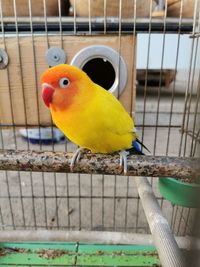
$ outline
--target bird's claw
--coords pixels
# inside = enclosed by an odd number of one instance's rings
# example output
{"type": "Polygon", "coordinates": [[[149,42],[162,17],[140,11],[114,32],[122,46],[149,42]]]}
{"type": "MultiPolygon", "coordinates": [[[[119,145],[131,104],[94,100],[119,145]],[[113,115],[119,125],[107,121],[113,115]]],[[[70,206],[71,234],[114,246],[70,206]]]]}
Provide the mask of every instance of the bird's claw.
{"type": "Polygon", "coordinates": [[[73,172],[73,170],[75,163],[79,161],[84,149],[82,148],[78,148],[73,155],[71,160],[70,167],[71,172],[73,172]]]}
{"type": "Polygon", "coordinates": [[[129,154],[129,152],[128,152],[124,150],[119,152],[120,158],[120,166],[123,167],[124,174],[126,175],[128,170],[127,157],[129,154]]]}

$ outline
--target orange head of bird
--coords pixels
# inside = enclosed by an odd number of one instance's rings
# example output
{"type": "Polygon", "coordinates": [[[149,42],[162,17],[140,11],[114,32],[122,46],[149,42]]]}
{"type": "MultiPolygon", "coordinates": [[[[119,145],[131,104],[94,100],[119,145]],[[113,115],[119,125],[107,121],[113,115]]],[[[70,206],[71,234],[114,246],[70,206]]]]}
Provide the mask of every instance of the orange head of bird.
{"type": "Polygon", "coordinates": [[[41,77],[42,91],[42,97],[44,102],[47,107],[51,107],[57,109],[63,110],[70,106],[73,102],[75,97],[80,94],[83,89],[88,87],[87,85],[90,81],[89,77],[85,73],[79,69],[77,67],[65,64],[61,64],[56,66],[49,69],[43,73],[41,77]]]}

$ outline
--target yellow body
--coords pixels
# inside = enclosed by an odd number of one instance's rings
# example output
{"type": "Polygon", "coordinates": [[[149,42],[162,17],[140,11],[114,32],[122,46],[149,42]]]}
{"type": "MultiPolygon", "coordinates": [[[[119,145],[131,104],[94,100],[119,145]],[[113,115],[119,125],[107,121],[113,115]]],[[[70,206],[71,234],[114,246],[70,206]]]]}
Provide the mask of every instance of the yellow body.
{"type": "MultiPolygon", "coordinates": [[[[134,125],[133,121],[122,105],[112,94],[90,80],[88,76],[80,70],[74,67],[71,67],[80,72],[82,74],[74,81],[70,83],[76,93],[74,94],[70,103],[67,107],[64,107],[63,100],[60,100],[60,95],[63,91],[59,89],[52,102],[50,105],[50,109],[54,123],[70,140],[81,147],[89,149],[95,153],[110,153],[122,150],[132,148],[132,141],[136,139],[136,135],[133,131],[134,125]],[[59,100],[63,106],[61,109],[58,104],[59,100]]],[[[68,93],[70,94],[70,89],[66,89],[68,93]]],[[[52,81],[46,80],[49,84],[52,81]]],[[[46,82],[45,77],[43,80],[46,82]]]]}
{"type": "Polygon", "coordinates": [[[56,124],[71,141],[82,147],[90,149],[93,153],[110,153],[121,150],[131,148],[133,139],[135,139],[132,131],[134,126],[132,120],[129,115],[115,97],[110,93],[101,88],[97,85],[94,85],[94,93],[92,97],[83,103],[79,109],[76,103],[70,107],[70,112],[69,110],[58,112],[60,111],[54,111],[51,107],[51,112],[54,123],[56,124]]]}

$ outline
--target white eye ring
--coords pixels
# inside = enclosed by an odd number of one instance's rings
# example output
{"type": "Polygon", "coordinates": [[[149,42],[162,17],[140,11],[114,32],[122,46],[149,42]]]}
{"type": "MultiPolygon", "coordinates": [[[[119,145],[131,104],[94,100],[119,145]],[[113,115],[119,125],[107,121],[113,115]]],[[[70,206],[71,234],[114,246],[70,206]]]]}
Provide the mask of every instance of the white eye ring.
{"type": "Polygon", "coordinates": [[[62,88],[65,88],[69,86],[70,82],[68,78],[64,77],[65,78],[61,78],[59,82],[59,86],[62,88]]]}

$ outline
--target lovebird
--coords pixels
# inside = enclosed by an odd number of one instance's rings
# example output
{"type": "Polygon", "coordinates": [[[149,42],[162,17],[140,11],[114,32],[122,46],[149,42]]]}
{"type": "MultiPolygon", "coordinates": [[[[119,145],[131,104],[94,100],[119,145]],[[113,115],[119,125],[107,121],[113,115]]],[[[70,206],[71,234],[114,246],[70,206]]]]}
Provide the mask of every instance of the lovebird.
{"type": "Polygon", "coordinates": [[[74,66],[65,64],[61,64],[48,69],[41,75],[42,94],[42,98],[45,104],[50,110],[53,121],[58,128],[63,132],[66,137],[79,146],[79,148],[74,154],[71,161],[71,169],[79,159],[84,149],[88,149],[93,153],[103,153],[108,154],[118,152],[120,156],[120,165],[123,166],[124,173],[127,173],[127,156],[130,154],[143,154],[141,150],[141,146],[147,149],[138,139],[132,118],[131,118],[117,98],[108,91],[93,82],[85,72],[74,66]]]}

